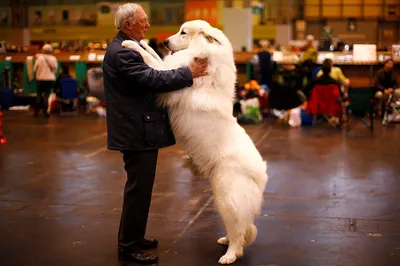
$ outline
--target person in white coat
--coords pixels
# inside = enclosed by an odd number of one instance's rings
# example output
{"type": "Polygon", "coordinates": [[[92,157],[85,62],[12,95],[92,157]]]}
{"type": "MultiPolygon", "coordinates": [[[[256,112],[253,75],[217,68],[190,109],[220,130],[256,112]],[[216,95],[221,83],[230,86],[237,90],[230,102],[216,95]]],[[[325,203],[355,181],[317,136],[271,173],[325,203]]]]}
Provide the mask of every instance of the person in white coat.
{"type": "Polygon", "coordinates": [[[49,116],[48,111],[48,100],[50,92],[54,85],[56,78],[56,73],[58,66],[57,59],[52,55],[53,49],[51,45],[45,44],[42,48],[43,54],[39,55],[36,61],[33,69],[36,73],[37,87],[36,108],[35,111],[34,116],[37,117],[41,109],[43,109],[43,115],[47,117],[49,116]]]}

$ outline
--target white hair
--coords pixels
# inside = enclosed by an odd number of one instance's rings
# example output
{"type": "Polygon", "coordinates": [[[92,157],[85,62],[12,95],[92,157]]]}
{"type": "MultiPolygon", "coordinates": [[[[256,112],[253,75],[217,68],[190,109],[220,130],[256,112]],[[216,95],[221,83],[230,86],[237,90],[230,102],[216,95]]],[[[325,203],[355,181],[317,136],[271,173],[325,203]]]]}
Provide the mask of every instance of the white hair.
{"type": "Polygon", "coordinates": [[[128,21],[135,25],[136,21],[136,13],[140,5],[132,3],[127,3],[118,7],[118,10],[116,11],[115,20],[115,25],[118,30],[123,30],[125,26],[125,21],[128,21]]]}
{"type": "Polygon", "coordinates": [[[53,47],[49,44],[45,44],[42,48],[43,52],[47,54],[51,54],[53,50],[53,47]]]}

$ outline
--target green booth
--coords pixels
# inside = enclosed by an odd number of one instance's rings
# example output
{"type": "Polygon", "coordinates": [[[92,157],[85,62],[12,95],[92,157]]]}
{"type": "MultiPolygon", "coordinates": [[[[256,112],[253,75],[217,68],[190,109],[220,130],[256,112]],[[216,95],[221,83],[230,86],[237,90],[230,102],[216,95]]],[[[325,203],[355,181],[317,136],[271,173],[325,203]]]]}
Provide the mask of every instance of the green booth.
{"type": "Polygon", "coordinates": [[[79,61],[75,63],[75,75],[78,87],[82,87],[87,74],[87,63],[82,61],[79,61]]]}
{"type": "MultiPolygon", "coordinates": [[[[36,75],[37,74],[33,73],[33,79],[30,81],[29,81],[27,65],[27,62],[24,62],[23,71],[23,77],[24,91],[23,89],[24,95],[36,94],[37,90],[36,85],[36,75]]],[[[58,77],[60,73],[61,67],[61,65],[59,61],[56,73],[56,77],[58,77]]],[[[35,62],[36,61],[32,61],[32,67],[34,66],[35,62]]]]}
{"type": "Polygon", "coordinates": [[[8,61],[2,61],[4,62],[0,62],[0,88],[2,88],[4,83],[3,71],[4,71],[6,67],[9,67],[10,69],[10,75],[12,80],[13,74],[13,67],[12,62],[8,61]]]}
{"type": "MultiPolygon", "coordinates": [[[[34,72],[34,77],[32,81],[29,81],[28,75],[27,64],[26,62],[25,63],[24,62],[23,73],[24,95],[28,95],[31,94],[36,93],[37,90],[36,85],[36,77],[35,79],[36,74],[34,72]]],[[[77,82],[78,87],[79,87],[83,86],[87,73],[87,63],[82,61],[77,61],[79,62],[75,62],[75,75],[77,82]]],[[[58,66],[56,74],[56,77],[58,77],[60,73],[61,69],[61,64],[63,63],[58,62],[58,66]]],[[[34,61],[32,63],[34,66],[34,61]]]]}

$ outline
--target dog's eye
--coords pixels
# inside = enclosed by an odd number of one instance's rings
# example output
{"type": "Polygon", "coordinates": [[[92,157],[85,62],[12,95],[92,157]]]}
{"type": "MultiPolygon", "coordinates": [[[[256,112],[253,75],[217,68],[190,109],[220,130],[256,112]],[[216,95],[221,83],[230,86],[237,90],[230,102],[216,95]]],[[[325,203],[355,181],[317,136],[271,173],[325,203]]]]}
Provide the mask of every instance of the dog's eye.
{"type": "Polygon", "coordinates": [[[187,32],[181,31],[181,35],[185,35],[186,33],[187,32]]]}

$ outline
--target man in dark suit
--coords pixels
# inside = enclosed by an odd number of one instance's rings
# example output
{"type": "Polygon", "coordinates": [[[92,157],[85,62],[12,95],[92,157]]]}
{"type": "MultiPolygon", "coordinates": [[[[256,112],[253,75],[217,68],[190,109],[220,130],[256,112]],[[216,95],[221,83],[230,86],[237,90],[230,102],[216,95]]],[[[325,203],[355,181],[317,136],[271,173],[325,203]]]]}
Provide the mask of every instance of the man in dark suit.
{"type": "Polygon", "coordinates": [[[138,42],[144,38],[149,25],[146,13],[140,5],[128,3],[120,6],[116,13],[115,24],[119,32],[109,45],[105,55],[103,65],[105,96],[107,107],[108,149],[122,151],[127,177],[124,193],[123,205],[118,238],[118,250],[120,260],[127,260],[142,263],[156,263],[158,259],[157,255],[145,253],[143,250],[157,247],[158,241],[144,239],[156,168],[158,149],[176,144],[171,130],[167,113],[163,110],[159,110],[155,104],[155,93],[164,93],[192,86],[194,78],[206,75],[207,61],[199,59],[195,61],[188,67],[165,71],[154,70],[145,64],[139,53],[122,47],[121,43],[125,40],[133,40],[138,42]]]}

